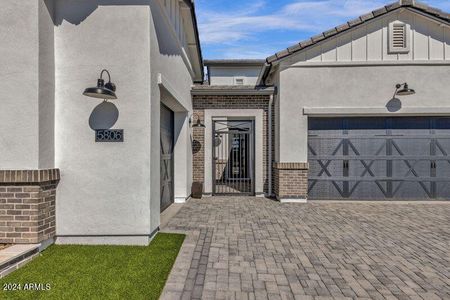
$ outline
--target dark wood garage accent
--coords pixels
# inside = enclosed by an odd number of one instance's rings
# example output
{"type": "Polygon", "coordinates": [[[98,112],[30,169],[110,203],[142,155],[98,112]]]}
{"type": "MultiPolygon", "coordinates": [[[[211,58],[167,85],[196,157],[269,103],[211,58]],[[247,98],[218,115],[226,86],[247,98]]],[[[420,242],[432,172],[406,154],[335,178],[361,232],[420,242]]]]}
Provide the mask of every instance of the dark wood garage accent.
{"type": "Polygon", "coordinates": [[[308,184],[308,199],[349,199],[360,200],[368,199],[417,200],[435,199],[450,200],[450,118],[442,117],[415,117],[367,118],[309,118],[309,138],[308,142],[310,170],[308,184]]]}

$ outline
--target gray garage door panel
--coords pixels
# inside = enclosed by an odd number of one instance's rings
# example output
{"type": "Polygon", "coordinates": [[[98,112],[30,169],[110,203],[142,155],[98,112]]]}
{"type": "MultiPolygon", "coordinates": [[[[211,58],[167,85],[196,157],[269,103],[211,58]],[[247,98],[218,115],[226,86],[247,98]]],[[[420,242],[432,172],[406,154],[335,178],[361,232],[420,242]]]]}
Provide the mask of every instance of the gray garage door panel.
{"type": "Polygon", "coordinates": [[[310,118],[309,123],[309,136],[308,147],[310,168],[309,177],[309,199],[388,199],[399,200],[432,199],[450,199],[450,118],[432,117],[399,117],[397,118],[310,118]]]}

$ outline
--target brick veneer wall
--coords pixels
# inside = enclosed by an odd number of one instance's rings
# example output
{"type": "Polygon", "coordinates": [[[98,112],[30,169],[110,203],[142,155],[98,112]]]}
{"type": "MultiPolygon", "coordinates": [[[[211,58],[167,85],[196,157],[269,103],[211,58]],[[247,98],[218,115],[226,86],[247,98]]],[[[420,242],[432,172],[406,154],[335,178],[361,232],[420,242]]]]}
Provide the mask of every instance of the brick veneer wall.
{"type": "Polygon", "coordinates": [[[274,192],[278,200],[289,199],[306,199],[308,191],[308,163],[273,163],[274,187],[274,192]]]}
{"type": "Polygon", "coordinates": [[[56,190],[60,177],[60,173],[58,169],[50,169],[46,170],[0,170],[0,243],[9,243],[13,244],[28,243],[38,243],[54,237],[56,230],[55,212],[56,190]]]}
{"type": "MultiPolygon", "coordinates": [[[[193,102],[194,114],[200,118],[203,123],[204,121],[204,109],[238,109],[242,110],[249,109],[263,109],[263,140],[264,154],[263,158],[264,192],[268,191],[268,145],[268,134],[269,130],[268,125],[268,107],[270,96],[268,95],[193,95],[193,102]]],[[[204,168],[205,164],[204,159],[204,129],[198,128],[193,128],[193,181],[204,182],[204,168]]],[[[272,122],[272,152],[274,157],[274,130],[275,122],[272,122]]],[[[272,105],[272,116],[274,116],[274,109],[272,105]]],[[[193,122],[197,122],[196,118],[193,122]]]]}

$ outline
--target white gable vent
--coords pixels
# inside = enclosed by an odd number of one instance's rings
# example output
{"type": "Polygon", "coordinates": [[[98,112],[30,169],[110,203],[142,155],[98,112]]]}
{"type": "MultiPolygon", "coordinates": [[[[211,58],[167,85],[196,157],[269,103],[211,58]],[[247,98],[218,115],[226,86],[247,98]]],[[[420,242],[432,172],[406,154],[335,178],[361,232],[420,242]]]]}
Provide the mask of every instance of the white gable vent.
{"type": "Polygon", "coordinates": [[[389,24],[389,36],[388,34],[389,42],[389,52],[393,54],[400,53],[408,53],[410,50],[410,43],[409,39],[410,35],[410,26],[402,22],[397,21],[389,24]]]}

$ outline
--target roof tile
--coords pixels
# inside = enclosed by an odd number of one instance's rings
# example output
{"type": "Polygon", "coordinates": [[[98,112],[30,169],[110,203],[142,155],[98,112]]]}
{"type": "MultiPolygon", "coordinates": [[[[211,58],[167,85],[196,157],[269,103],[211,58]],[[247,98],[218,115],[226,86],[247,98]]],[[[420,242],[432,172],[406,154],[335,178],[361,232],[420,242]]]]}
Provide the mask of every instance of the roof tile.
{"type": "Polygon", "coordinates": [[[362,22],[361,18],[358,18],[354,19],[348,22],[349,26],[352,27],[356,26],[362,23],[363,21],[362,22]]]}
{"type": "Polygon", "coordinates": [[[276,54],[274,55],[273,55],[269,57],[266,59],[267,63],[271,63],[277,60],[278,59],[276,54]]]}
{"type": "Polygon", "coordinates": [[[425,10],[429,13],[434,15],[438,15],[437,16],[441,14],[443,12],[440,10],[435,8],[429,7],[425,10]]]}
{"type": "Polygon", "coordinates": [[[374,17],[376,17],[381,15],[387,13],[387,9],[384,7],[381,8],[376,10],[375,9],[372,13],[374,17]]]}
{"type": "Polygon", "coordinates": [[[336,27],[336,30],[339,32],[341,32],[350,28],[349,24],[347,23],[343,24],[342,24],[336,27]]]}
{"type": "Polygon", "coordinates": [[[327,31],[322,34],[326,37],[327,37],[331,36],[337,33],[338,32],[336,28],[334,28],[332,29],[327,31]]]}
{"type": "Polygon", "coordinates": [[[310,39],[306,40],[305,40],[301,42],[300,43],[301,47],[304,48],[309,46],[313,44],[313,41],[310,39]]]}
{"type": "Polygon", "coordinates": [[[385,6],[385,8],[388,10],[386,11],[391,11],[401,7],[401,6],[399,2],[397,2],[390,4],[385,6]]]}
{"type": "Polygon", "coordinates": [[[315,43],[316,43],[324,39],[325,39],[325,37],[323,33],[322,33],[320,34],[319,34],[315,36],[314,36],[310,39],[315,43]]]}
{"type": "Polygon", "coordinates": [[[289,55],[291,53],[287,50],[289,49],[285,49],[281,51],[276,54],[276,55],[278,58],[282,58],[289,55]]]}
{"type": "Polygon", "coordinates": [[[401,0],[401,5],[404,6],[411,6],[415,4],[415,0],[401,0]]]}
{"type": "Polygon", "coordinates": [[[369,14],[366,14],[360,17],[360,18],[362,21],[366,21],[374,18],[374,15],[371,13],[367,13],[369,14]]]}
{"type": "Polygon", "coordinates": [[[290,53],[291,53],[301,50],[302,48],[300,44],[300,43],[287,48],[290,53]]]}

